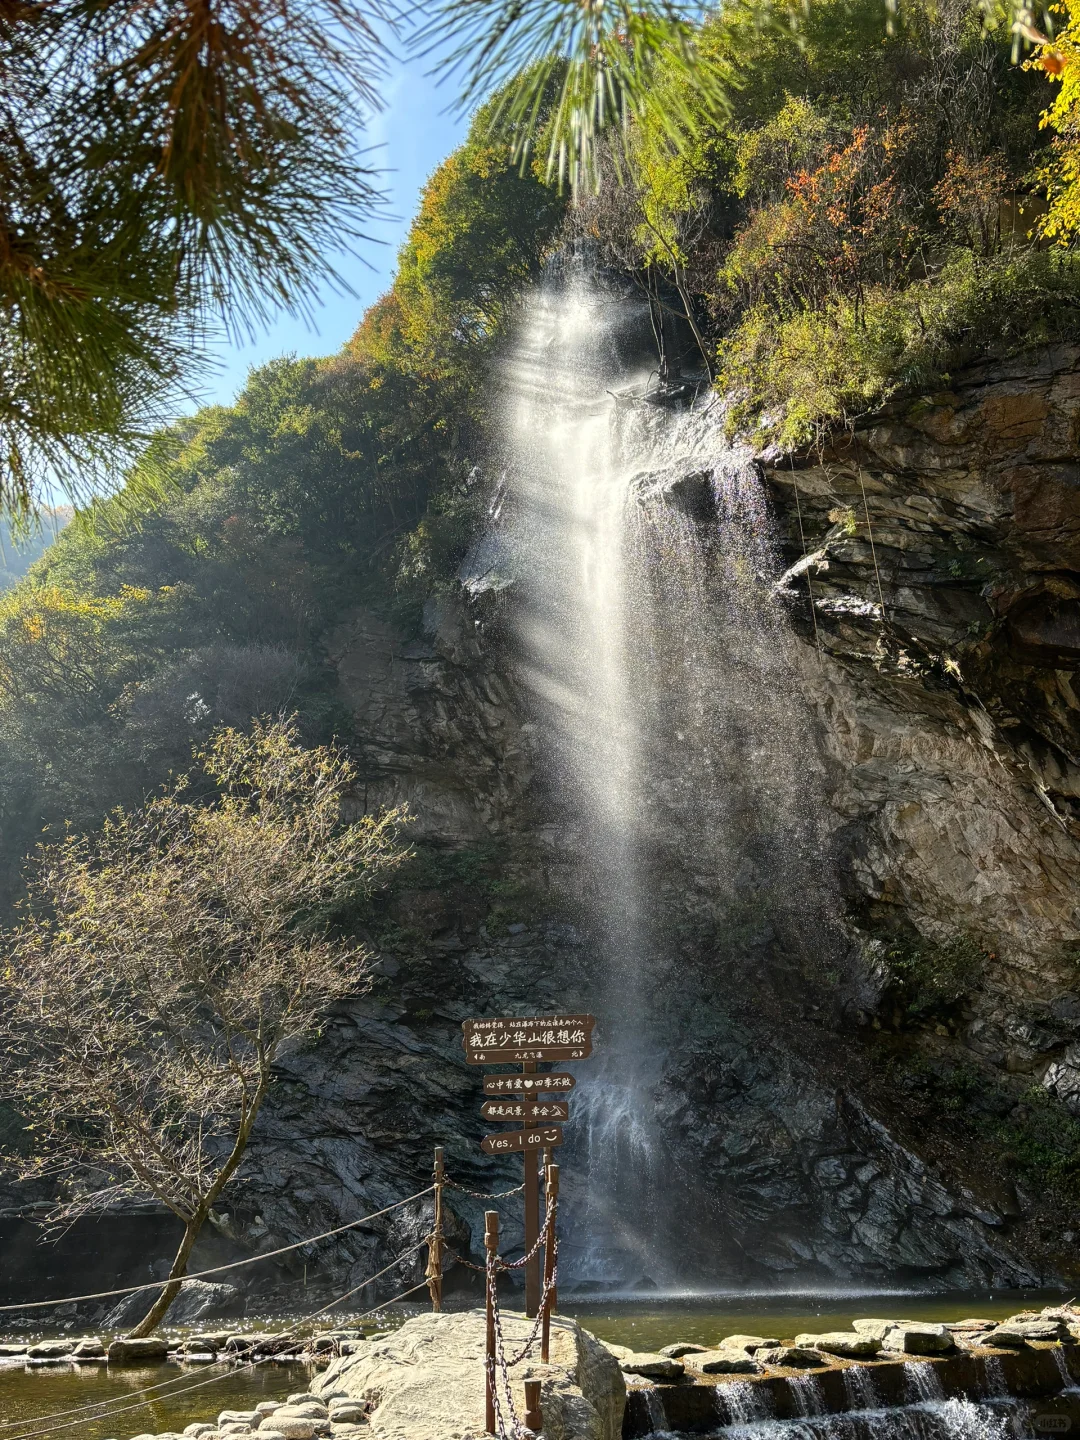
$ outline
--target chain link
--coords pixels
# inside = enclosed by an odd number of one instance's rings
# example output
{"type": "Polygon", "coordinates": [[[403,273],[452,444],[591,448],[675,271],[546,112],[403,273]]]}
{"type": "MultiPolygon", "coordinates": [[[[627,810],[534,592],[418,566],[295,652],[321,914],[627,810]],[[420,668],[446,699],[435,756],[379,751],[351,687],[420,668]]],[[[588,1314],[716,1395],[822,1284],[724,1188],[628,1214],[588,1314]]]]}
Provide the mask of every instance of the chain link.
{"type": "Polygon", "coordinates": [[[447,1187],[474,1199],[498,1199],[507,1198],[523,1192],[525,1188],[525,1183],[502,1192],[479,1192],[471,1190],[457,1182],[449,1179],[444,1179],[443,1184],[447,1187]]]}
{"type": "Polygon", "coordinates": [[[498,1273],[523,1267],[537,1253],[548,1236],[553,1198],[549,1193],[546,1199],[544,1220],[537,1242],[526,1255],[516,1262],[505,1262],[493,1252],[488,1253],[485,1266],[487,1294],[492,1313],[495,1338],[495,1355],[487,1359],[486,1368],[494,1404],[497,1433],[501,1440],[534,1440],[534,1433],[521,1421],[514,1404],[509,1369],[523,1361],[539,1338],[548,1302],[557,1285],[558,1259],[557,1237],[553,1236],[553,1262],[551,1275],[545,1280],[537,1315],[520,1351],[512,1357],[507,1357],[497,1290],[498,1273]],[[506,1413],[505,1418],[498,1379],[501,1374],[506,1413]]]}

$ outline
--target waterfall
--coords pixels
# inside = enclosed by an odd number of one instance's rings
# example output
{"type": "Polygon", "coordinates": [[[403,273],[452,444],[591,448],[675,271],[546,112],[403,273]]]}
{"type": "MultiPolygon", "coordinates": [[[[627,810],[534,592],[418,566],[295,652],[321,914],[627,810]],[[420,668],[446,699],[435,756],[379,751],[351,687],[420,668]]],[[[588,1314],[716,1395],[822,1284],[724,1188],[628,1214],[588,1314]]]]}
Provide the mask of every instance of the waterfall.
{"type": "Polygon", "coordinates": [[[982,1405],[965,1400],[952,1399],[899,1409],[884,1409],[793,1420],[730,1425],[716,1432],[717,1440],[806,1440],[1006,1440],[1013,1433],[1007,1418],[982,1405]]]}
{"type": "MultiPolygon", "coordinates": [[[[924,1361],[906,1361],[903,1366],[906,1388],[910,1399],[914,1401],[936,1401],[944,1398],[944,1391],[936,1368],[932,1363],[924,1361]]],[[[988,1388],[987,1394],[1007,1393],[1004,1387],[999,1391],[988,1388]]]]}
{"type": "Polygon", "coordinates": [[[879,1404],[879,1397],[872,1371],[863,1365],[848,1365],[843,1371],[843,1383],[846,1396],[850,1410],[869,1410],[879,1404]]]}
{"type": "MultiPolygon", "coordinates": [[[[504,429],[511,532],[517,578],[516,635],[521,673],[542,747],[541,766],[550,822],[572,854],[566,881],[581,909],[592,952],[584,996],[598,1013],[597,1055],[578,1071],[566,1188],[569,1236],[563,1252],[566,1278],[603,1285],[675,1285],[704,1268],[673,1232],[673,1169],[654,1118],[666,1055],[678,1050],[685,965],[695,927],[705,930],[724,969],[760,961],[768,947],[806,958],[822,930],[828,866],[823,864],[814,750],[793,666],[793,646],[776,588],[779,568],[763,482],[749,455],[724,441],[715,394],[697,408],[674,410],[646,401],[649,360],[641,345],[644,308],[581,273],[540,287],[529,308],[508,374],[504,429]]],[[[682,1207],[703,1219],[701,1200],[689,1194],[682,1207]]]]}

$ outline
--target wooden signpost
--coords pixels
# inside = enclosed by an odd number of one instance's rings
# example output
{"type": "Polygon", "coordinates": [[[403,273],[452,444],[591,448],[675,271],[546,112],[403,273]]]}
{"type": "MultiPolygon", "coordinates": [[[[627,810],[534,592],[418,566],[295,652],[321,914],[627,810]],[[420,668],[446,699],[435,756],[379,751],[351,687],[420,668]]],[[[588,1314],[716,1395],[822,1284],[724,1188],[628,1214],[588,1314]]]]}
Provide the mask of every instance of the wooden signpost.
{"type": "Polygon", "coordinates": [[[486,1095],[553,1093],[561,1093],[571,1091],[576,1084],[576,1078],[569,1073],[557,1072],[550,1072],[543,1074],[501,1074],[484,1077],[483,1088],[486,1095]]]}
{"type": "MultiPolygon", "coordinates": [[[[485,1119],[519,1124],[522,1128],[486,1135],[480,1145],[487,1154],[522,1152],[524,1163],[525,1252],[537,1251],[525,1266],[526,1314],[532,1319],[538,1314],[541,1294],[541,1273],[539,1247],[541,1209],[538,1152],[544,1151],[550,1167],[552,1150],[563,1143],[561,1124],[569,1119],[569,1101],[535,1098],[569,1092],[577,1081],[566,1072],[540,1073],[537,1065],[584,1059],[591,1055],[594,1016],[580,1014],[563,1014],[537,1017],[507,1017],[463,1021],[463,1042],[467,1063],[474,1065],[521,1064],[523,1074],[486,1076],[484,1080],[484,1095],[505,1097],[500,1101],[486,1100],[480,1110],[485,1119]]],[[[552,1256],[552,1237],[548,1235],[546,1250],[552,1256]]]]}
{"type": "MultiPolygon", "coordinates": [[[[554,1126],[549,1128],[500,1132],[485,1136],[481,1143],[482,1150],[488,1154],[499,1154],[520,1151],[536,1151],[563,1145],[563,1137],[561,1128],[554,1126]]],[[[530,1163],[526,1160],[527,1168],[530,1163]]]]}
{"type": "Polygon", "coordinates": [[[487,1100],[481,1104],[481,1114],[484,1119],[509,1123],[519,1121],[528,1124],[552,1124],[566,1122],[569,1118],[569,1102],[565,1100],[487,1100]]]}
{"type": "Polygon", "coordinates": [[[587,1058],[590,1054],[594,1017],[587,1015],[558,1015],[523,1019],[505,1018],[462,1022],[467,1063],[489,1065],[507,1062],[557,1062],[587,1058]]]}

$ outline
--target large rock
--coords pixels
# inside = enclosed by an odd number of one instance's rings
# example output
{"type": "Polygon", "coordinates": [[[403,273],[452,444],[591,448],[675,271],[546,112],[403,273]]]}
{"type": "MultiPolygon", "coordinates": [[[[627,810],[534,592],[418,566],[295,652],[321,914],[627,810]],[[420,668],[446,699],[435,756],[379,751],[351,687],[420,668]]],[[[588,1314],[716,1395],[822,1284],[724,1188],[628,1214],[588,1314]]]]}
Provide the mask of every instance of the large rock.
{"type": "Polygon", "coordinates": [[[144,1338],[118,1338],[110,1343],[107,1354],[110,1363],[132,1363],[162,1361],[167,1357],[169,1348],[166,1340],[152,1336],[144,1338]]]}
{"type": "Polygon", "coordinates": [[[759,1367],[755,1359],[746,1350],[719,1348],[686,1356],[684,1362],[689,1369],[702,1374],[722,1374],[757,1373],[759,1367]]]}
{"type": "MultiPolygon", "coordinates": [[[[200,1280],[185,1280],[168,1313],[168,1325],[189,1325],[211,1316],[227,1313],[235,1304],[242,1291],[237,1285],[223,1282],[208,1282],[200,1280]]],[[[122,1298],[103,1319],[103,1325],[111,1329],[135,1325],[147,1313],[157,1294],[143,1291],[122,1298]]]]}
{"type": "Polygon", "coordinates": [[[859,1334],[880,1342],[882,1348],[889,1351],[913,1354],[931,1354],[947,1352],[953,1348],[954,1342],[950,1328],[942,1324],[904,1320],[870,1319],[858,1319],[853,1322],[853,1329],[859,1334]]]}
{"type": "Polygon", "coordinates": [[[825,1362],[821,1352],[814,1349],[784,1345],[756,1350],[753,1359],[759,1364],[769,1367],[812,1368],[821,1367],[825,1362]]]}
{"type": "Polygon", "coordinates": [[[1070,1338],[1068,1327],[1061,1321],[1042,1317],[1030,1319],[1011,1318],[983,1335],[982,1343],[989,1346],[1020,1347],[1032,1341],[1041,1342],[1051,1342],[1070,1338]]]}
{"type": "Polygon", "coordinates": [[[847,1358],[863,1358],[874,1355],[882,1348],[881,1341],[853,1330],[849,1332],[826,1332],[821,1334],[803,1333],[795,1337],[796,1348],[815,1349],[827,1354],[831,1354],[847,1358]]]}
{"type": "Polygon", "coordinates": [[[32,1360],[58,1360],[65,1359],[71,1355],[75,1348],[75,1341],[44,1341],[31,1345],[27,1352],[28,1358],[32,1360]]]}
{"type": "Polygon", "coordinates": [[[630,1352],[625,1355],[618,1357],[621,1370],[625,1373],[663,1382],[672,1382],[681,1379],[684,1373],[684,1364],[679,1359],[663,1355],[657,1352],[630,1352]]]}
{"type": "MultiPolygon", "coordinates": [[[[368,1344],[361,1354],[336,1359],[311,1386],[316,1397],[350,1397],[367,1407],[371,1440],[464,1440],[485,1434],[484,1376],[485,1318],[481,1311],[417,1315],[386,1339],[368,1344]]],[[[615,1357],[574,1321],[557,1317],[551,1323],[550,1365],[540,1365],[538,1344],[530,1357],[509,1369],[514,1399],[519,1415],[524,1415],[523,1381],[527,1378],[540,1378],[545,1440],[620,1440],[626,1389],[615,1357]]],[[[508,1352],[521,1347],[533,1327],[523,1316],[503,1311],[502,1328],[508,1352]]],[[[278,1422],[279,1412],[266,1423],[278,1422]]]]}

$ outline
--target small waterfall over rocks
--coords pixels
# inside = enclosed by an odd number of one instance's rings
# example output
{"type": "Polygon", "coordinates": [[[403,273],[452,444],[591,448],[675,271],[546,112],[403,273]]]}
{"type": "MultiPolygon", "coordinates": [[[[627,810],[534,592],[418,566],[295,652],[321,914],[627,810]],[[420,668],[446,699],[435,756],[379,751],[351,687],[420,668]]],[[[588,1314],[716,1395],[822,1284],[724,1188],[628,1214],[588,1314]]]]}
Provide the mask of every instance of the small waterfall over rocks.
{"type": "Polygon", "coordinates": [[[724,441],[716,397],[686,410],[650,402],[648,358],[641,344],[643,306],[574,269],[542,287],[531,303],[508,378],[505,413],[507,487],[518,596],[516,629],[520,664],[541,743],[542,778],[552,821],[573,857],[569,876],[594,953],[575,1002],[594,1005],[600,1021],[596,1058],[579,1068],[565,1186],[568,1238],[563,1251],[566,1280],[600,1287],[700,1285],[723,1274],[715,1246],[712,1277],[674,1224],[678,1211],[693,1212],[697,1234],[708,1213],[690,1175],[676,1182],[656,1108],[667,1059],[680,1051],[679,1007],[704,947],[737,983],[795,963],[814,962],[830,929],[834,889],[820,825],[820,772],[793,666],[793,647],[776,586],[779,570],[763,484],[750,456],[724,441]]]}
{"type": "Polygon", "coordinates": [[[1007,1440],[1013,1433],[1007,1418],[971,1401],[953,1399],[893,1410],[864,1411],[806,1419],[728,1426],[716,1433],[728,1440],[1007,1440]]]}

